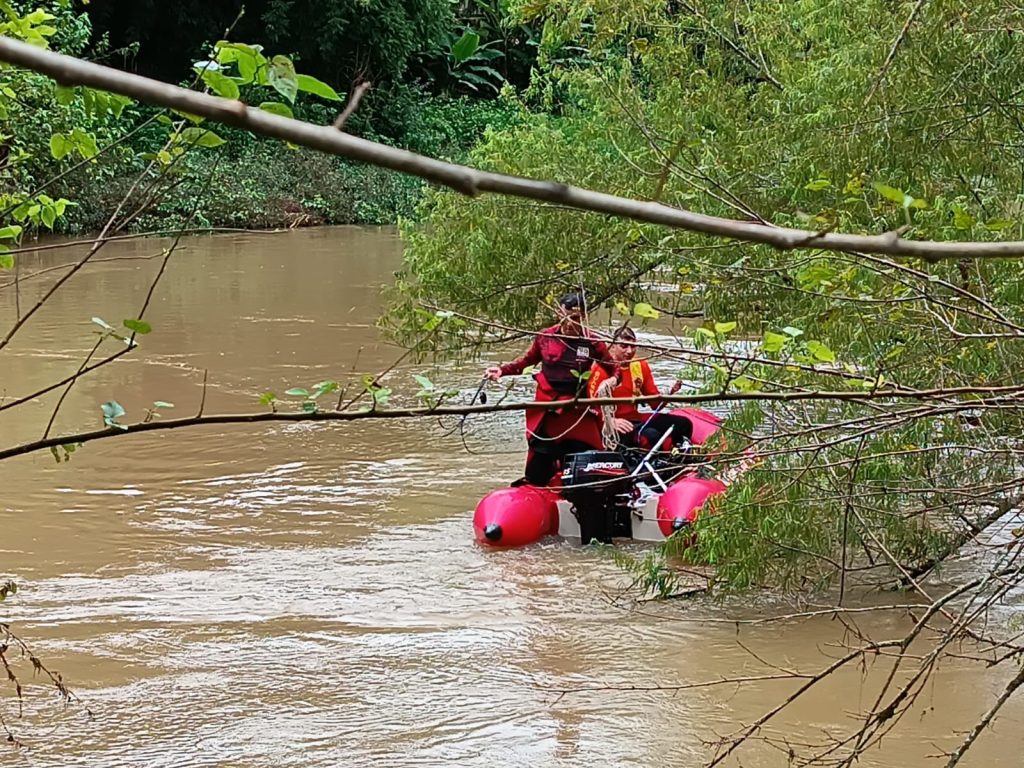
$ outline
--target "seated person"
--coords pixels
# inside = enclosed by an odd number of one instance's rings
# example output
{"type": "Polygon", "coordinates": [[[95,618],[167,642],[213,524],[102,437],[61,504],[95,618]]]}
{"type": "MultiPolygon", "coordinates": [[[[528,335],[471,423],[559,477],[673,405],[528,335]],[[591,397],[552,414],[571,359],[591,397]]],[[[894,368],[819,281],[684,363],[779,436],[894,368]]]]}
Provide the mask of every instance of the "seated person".
{"type": "MultiPolygon", "coordinates": [[[[660,394],[646,359],[634,360],[636,349],[636,336],[632,329],[624,325],[614,332],[608,351],[613,362],[611,366],[597,361],[593,364],[588,382],[588,396],[592,399],[606,395],[598,394],[602,384],[610,379],[615,380],[609,396],[616,397],[629,397],[660,394]]],[[[649,450],[669,428],[673,427],[671,439],[678,448],[687,445],[692,436],[693,428],[692,422],[687,417],[657,410],[659,403],[655,401],[649,404],[656,409],[655,413],[643,416],[634,402],[617,404],[613,421],[614,430],[623,443],[649,450]]],[[[676,393],[681,385],[681,381],[676,380],[668,394],[676,393]]]]}

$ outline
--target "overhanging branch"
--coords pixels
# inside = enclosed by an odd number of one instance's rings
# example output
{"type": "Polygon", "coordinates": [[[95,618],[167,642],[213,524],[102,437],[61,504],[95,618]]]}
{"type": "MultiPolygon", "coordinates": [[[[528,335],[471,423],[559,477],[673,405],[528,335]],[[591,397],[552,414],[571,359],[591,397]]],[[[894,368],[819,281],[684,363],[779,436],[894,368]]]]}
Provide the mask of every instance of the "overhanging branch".
{"type": "MultiPolygon", "coordinates": [[[[929,400],[957,395],[987,395],[999,399],[1008,398],[1014,401],[1024,393],[1024,385],[1003,387],[967,387],[924,390],[825,391],[765,392],[723,392],[687,395],[668,395],[598,398],[581,398],[574,400],[513,402],[475,405],[435,405],[407,408],[382,409],[372,408],[360,411],[332,410],[282,413],[273,411],[260,413],[203,415],[171,420],[141,422],[120,428],[112,427],[29,442],[0,450],[0,460],[74,443],[80,443],[122,435],[211,424],[249,424],[263,422],[355,421],[359,420],[415,418],[521,411],[528,409],[552,410],[572,405],[591,406],[648,403],[696,404],[709,402],[765,400],[774,401],[819,400],[853,402],[867,402],[885,399],[902,400],[929,400]]],[[[973,406],[986,405],[987,399],[975,398],[967,401],[973,406]]]]}
{"type": "Polygon", "coordinates": [[[471,196],[489,192],[555,203],[580,210],[612,215],[718,237],[768,245],[780,249],[808,248],[881,254],[926,259],[1012,257],[1024,256],[1024,241],[990,243],[918,241],[906,240],[891,232],[879,235],[857,235],[774,227],[701,214],[657,203],[635,200],[559,183],[487,172],[438,160],[343,133],[330,126],[319,126],[249,107],[242,102],[212,96],[49,51],[0,36],[0,60],[23,66],[55,78],[60,84],[88,86],[124,95],[147,103],[188,112],[302,146],[420,177],[471,196]]]}

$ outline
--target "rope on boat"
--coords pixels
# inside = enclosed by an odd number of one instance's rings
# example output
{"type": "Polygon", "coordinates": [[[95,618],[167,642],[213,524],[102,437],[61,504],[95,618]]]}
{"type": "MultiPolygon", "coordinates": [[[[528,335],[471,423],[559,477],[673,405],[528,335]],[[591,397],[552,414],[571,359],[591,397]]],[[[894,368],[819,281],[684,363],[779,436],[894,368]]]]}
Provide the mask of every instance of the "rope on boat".
{"type": "MultiPolygon", "coordinates": [[[[615,428],[615,415],[617,407],[614,403],[600,406],[600,410],[602,417],[602,439],[606,450],[615,450],[619,444],[619,436],[615,428]]],[[[615,377],[611,377],[603,381],[598,385],[596,395],[601,398],[608,398],[613,397],[612,391],[616,385],[615,377]]]]}

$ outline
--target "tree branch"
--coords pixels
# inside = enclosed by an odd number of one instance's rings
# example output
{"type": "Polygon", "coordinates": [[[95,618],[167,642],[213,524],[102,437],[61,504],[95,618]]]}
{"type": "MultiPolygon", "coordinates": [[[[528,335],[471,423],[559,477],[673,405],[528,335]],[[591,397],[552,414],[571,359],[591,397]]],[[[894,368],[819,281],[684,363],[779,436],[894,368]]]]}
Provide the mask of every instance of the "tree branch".
{"type": "Polygon", "coordinates": [[[341,132],[348,120],[358,107],[361,100],[366,91],[371,88],[371,83],[367,81],[359,84],[354,90],[348,102],[343,110],[335,120],[332,127],[341,132]]]}
{"type": "Polygon", "coordinates": [[[561,204],[577,209],[628,218],[709,235],[768,245],[783,250],[806,247],[838,251],[856,251],[935,260],[950,258],[1024,257],[1024,242],[946,242],[905,240],[892,233],[873,235],[824,233],[776,227],[706,215],[657,203],[634,200],[559,183],[486,172],[438,160],[349,135],[330,126],[318,126],[251,108],[239,101],[219,98],[44,50],[0,36],[0,60],[21,65],[52,77],[62,84],[88,86],[114,92],[152,104],[185,111],[293,143],[419,177],[471,196],[489,192],[561,204]]]}
{"type": "Polygon", "coordinates": [[[952,754],[945,768],[955,768],[968,750],[981,733],[990,723],[1011,695],[1024,684],[1024,666],[1022,666],[1015,677],[1009,682],[994,704],[975,726],[962,743],[952,754]]]}
{"type": "MultiPolygon", "coordinates": [[[[551,410],[571,406],[594,406],[661,402],[687,404],[726,401],[766,400],[770,401],[825,400],[864,402],[888,398],[903,399],[927,399],[954,393],[971,394],[1009,391],[1018,394],[1024,389],[1024,385],[1009,387],[965,387],[943,390],[879,390],[863,392],[852,391],[740,392],[718,392],[690,395],[666,395],[600,398],[583,398],[553,401],[533,401],[471,405],[418,407],[384,410],[374,408],[361,411],[332,410],[328,411],[283,413],[275,412],[240,414],[221,414],[155,422],[143,422],[117,428],[109,428],[35,441],[0,450],[0,460],[70,443],[81,443],[126,434],[213,424],[251,423],[281,421],[346,421],[426,417],[518,411],[529,409],[551,410]]],[[[984,404],[984,400],[970,400],[971,408],[984,404]]]]}
{"type": "Polygon", "coordinates": [[[927,0],[918,0],[912,9],[901,30],[895,40],[877,76],[874,81],[870,90],[863,103],[864,107],[870,102],[884,78],[893,61],[900,46],[905,38],[912,23],[926,1],[927,0]]]}

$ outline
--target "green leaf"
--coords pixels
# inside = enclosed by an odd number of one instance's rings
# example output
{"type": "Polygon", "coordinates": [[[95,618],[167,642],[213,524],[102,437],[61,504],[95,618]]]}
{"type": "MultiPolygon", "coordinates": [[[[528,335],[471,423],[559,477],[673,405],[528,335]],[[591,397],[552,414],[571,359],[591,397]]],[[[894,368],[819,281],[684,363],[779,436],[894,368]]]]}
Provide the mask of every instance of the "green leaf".
{"type": "Polygon", "coordinates": [[[258,46],[251,46],[239,43],[230,43],[226,41],[220,41],[216,44],[217,54],[217,61],[222,64],[236,63],[240,76],[244,83],[252,83],[260,66],[266,62],[265,57],[263,57],[258,46]]]}
{"type": "Polygon", "coordinates": [[[614,306],[619,314],[627,317],[631,314],[628,306],[625,302],[620,301],[616,301],[614,306]]]}
{"type": "Polygon", "coordinates": [[[215,93],[219,96],[229,99],[238,99],[240,94],[237,83],[229,77],[218,71],[208,69],[203,72],[202,77],[203,82],[215,93]]]}
{"type": "Polygon", "coordinates": [[[711,340],[715,340],[715,333],[708,329],[702,326],[700,326],[694,329],[694,337],[702,336],[711,340]]]}
{"type": "Polygon", "coordinates": [[[55,86],[55,98],[58,103],[64,106],[70,105],[74,99],[75,91],[74,87],[63,86],[59,84],[55,86]]]}
{"type": "Polygon", "coordinates": [[[294,102],[298,89],[297,77],[293,63],[289,58],[278,54],[271,59],[268,72],[269,84],[289,101],[294,102]]]}
{"type": "Polygon", "coordinates": [[[20,225],[9,225],[4,227],[0,228],[0,239],[15,239],[20,235],[23,229],[20,225]]]}
{"type": "Polygon", "coordinates": [[[992,219],[986,222],[984,226],[990,231],[1001,231],[1013,227],[1016,222],[1012,220],[1004,218],[995,218],[997,219],[992,219]]]}
{"type": "Polygon", "coordinates": [[[329,85],[309,75],[299,74],[297,77],[297,87],[299,91],[306,92],[327,100],[336,101],[341,101],[342,97],[329,85]]]}
{"type": "Polygon", "coordinates": [[[313,394],[311,395],[312,399],[316,399],[326,394],[336,391],[340,386],[338,382],[334,381],[325,381],[316,384],[313,394]]]}
{"type": "Polygon", "coordinates": [[[275,402],[277,398],[275,394],[271,392],[265,392],[259,399],[259,403],[262,405],[270,405],[275,402]]]}
{"type": "Polygon", "coordinates": [[[137,334],[144,335],[149,334],[152,329],[150,324],[146,321],[135,319],[125,319],[123,322],[123,326],[137,334]]]}
{"type": "Polygon", "coordinates": [[[904,202],[904,207],[907,207],[917,209],[927,209],[929,206],[928,202],[919,198],[913,198],[908,195],[904,202]]]}
{"type": "Polygon", "coordinates": [[[458,41],[453,44],[451,48],[451,54],[453,59],[458,63],[462,63],[475,53],[479,45],[479,35],[471,30],[467,30],[458,41]]]}
{"type": "Polygon", "coordinates": [[[101,405],[102,411],[105,417],[112,418],[118,418],[125,415],[125,411],[121,405],[116,401],[110,401],[101,405]]]}
{"type": "Polygon", "coordinates": [[[116,401],[109,401],[101,405],[101,409],[103,414],[104,423],[106,426],[117,427],[123,429],[128,428],[117,423],[116,419],[126,414],[125,409],[116,401]]]}
{"type": "Polygon", "coordinates": [[[764,337],[762,344],[763,351],[770,353],[774,353],[780,351],[783,347],[789,341],[789,337],[784,335],[766,331],[764,337]]]}
{"type": "Polygon", "coordinates": [[[308,413],[313,413],[317,411],[317,404],[312,401],[304,401],[301,407],[303,412],[308,413]]]}
{"type": "Polygon", "coordinates": [[[74,149],[75,145],[70,139],[63,134],[57,133],[50,137],[49,145],[51,153],[54,159],[61,160],[74,149]]]}
{"type": "Polygon", "coordinates": [[[289,118],[293,118],[293,111],[288,105],[278,102],[264,102],[259,105],[259,109],[266,111],[270,113],[289,118]]]}
{"type": "Polygon", "coordinates": [[[183,130],[180,135],[180,140],[185,143],[206,148],[214,148],[225,143],[225,140],[216,134],[204,128],[192,127],[188,127],[183,130]]]}
{"type": "MultiPolygon", "coordinates": [[[[178,110],[171,110],[176,114],[197,125],[202,123],[205,121],[205,117],[178,110]]],[[[174,124],[168,118],[167,124],[174,124]]]]}
{"type": "Polygon", "coordinates": [[[110,111],[116,118],[120,118],[126,106],[132,103],[132,99],[116,94],[108,94],[110,102],[110,111]]]}
{"type": "Polygon", "coordinates": [[[44,225],[48,228],[52,229],[56,219],[56,210],[50,206],[44,206],[40,212],[40,217],[44,225]]]}
{"type": "Polygon", "coordinates": [[[737,322],[733,321],[728,322],[716,322],[714,325],[715,334],[727,334],[734,330],[737,326],[737,322]]]}
{"type": "Polygon", "coordinates": [[[820,178],[805,184],[804,189],[811,191],[820,191],[826,189],[831,186],[831,182],[825,178],[820,178]]]}
{"type": "Polygon", "coordinates": [[[900,190],[881,183],[875,182],[872,185],[876,192],[887,199],[903,206],[905,200],[908,196],[904,192],[900,190]]]}
{"type": "Polygon", "coordinates": [[[92,322],[97,324],[106,330],[112,331],[115,329],[101,318],[97,317],[91,318],[92,322]]]}
{"type": "Polygon", "coordinates": [[[0,269],[10,270],[14,268],[15,264],[15,259],[14,255],[7,253],[0,253],[0,269]]]}
{"type": "Polygon", "coordinates": [[[756,382],[745,376],[739,376],[730,383],[739,391],[743,392],[758,391],[759,388],[756,382]]]}
{"type": "Polygon", "coordinates": [[[285,394],[290,396],[294,396],[309,397],[309,391],[303,388],[291,388],[286,390],[285,394]]]}
{"type": "Polygon", "coordinates": [[[967,230],[972,228],[976,223],[976,219],[961,207],[957,206],[954,210],[954,216],[953,223],[955,228],[959,230],[967,230]]]}
{"type": "Polygon", "coordinates": [[[175,408],[174,404],[169,402],[163,401],[154,401],[153,405],[156,408],[175,408]]]}
{"type": "Polygon", "coordinates": [[[648,303],[641,302],[636,304],[633,311],[637,316],[652,319],[656,319],[660,316],[660,312],[648,303]]]}
{"type": "Polygon", "coordinates": [[[836,361],[836,356],[833,351],[821,342],[814,340],[808,340],[806,343],[807,351],[817,360],[832,363],[836,361]]]}
{"type": "Polygon", "coordinates": [[[433,383],[430,379],[425,376],[418,374],[413,374],[414,379],[421,387],[424,390],[432,391],[435,387],[433,383]]]}
{"type": "Polygon", "coordinates": [[[793,338],[803,335],[803,331],[799,329],[792,326],[787,326],[782,329],[783,333],[793,338]]]}
{"type": "Polygon", "coordinates": [[[97,155],[99,150],[94,136],[78,128],[74,128],[71,133],[71,138],[75,148],[84,159],[89,159],[97,155]]]}

